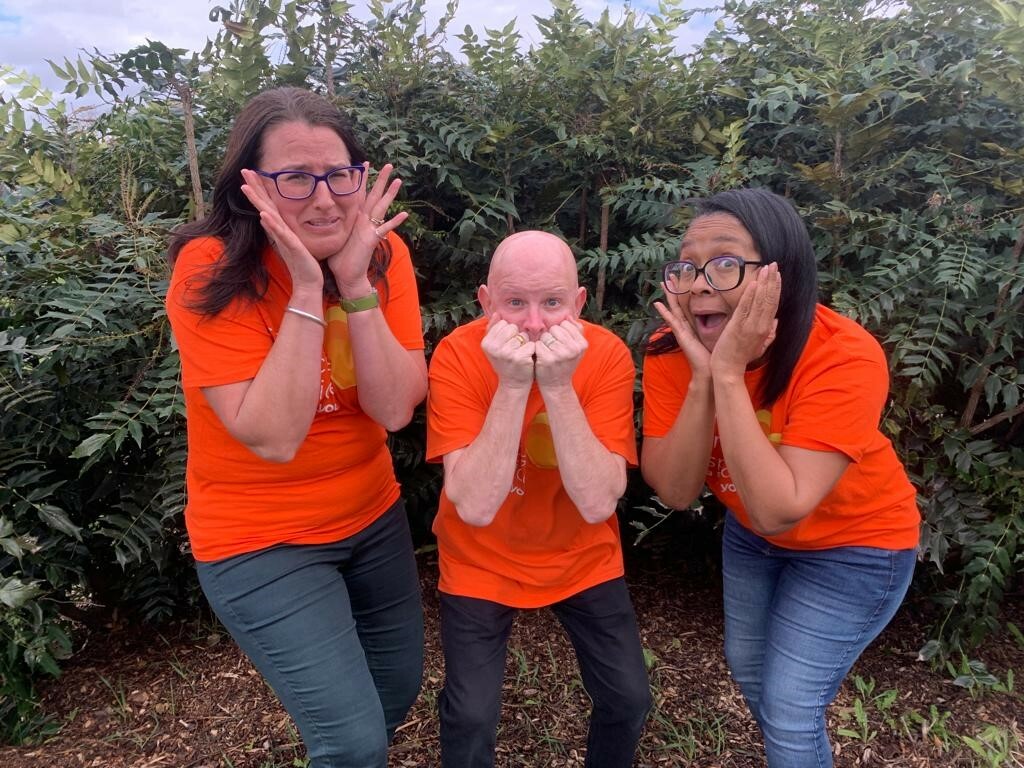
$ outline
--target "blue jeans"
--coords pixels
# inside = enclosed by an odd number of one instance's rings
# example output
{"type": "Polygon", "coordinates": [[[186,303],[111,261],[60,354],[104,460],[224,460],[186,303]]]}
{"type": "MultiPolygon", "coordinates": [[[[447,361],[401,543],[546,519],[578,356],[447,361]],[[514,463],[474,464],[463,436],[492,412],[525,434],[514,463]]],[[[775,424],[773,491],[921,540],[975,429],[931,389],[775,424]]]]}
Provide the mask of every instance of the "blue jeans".
{"type": "MultiPolygon", "coordinates": [[[[630,768],[652,700],[635,615],[623,577],[594,586],[551,606],[574,646],[584,687],[593,702],[584,768],[630,768]]],[[[441,764],[442,768],[490,768],[494,765],[496,732],[499,721],[508,637],[517,610],[491,601],[440,593],[441,636],[445,660],[446,681],[439,697],[441,764]]]]}
{"type": "Polygon", "coordinates": [[[825,711],[856,659],[894,616],[911,582],[917,550],[888,550],[865,547],[844,547],[815,551],[801,551],[779,548],[741,526],[732,515],[727,513],[723,538],[723,562],[725,630],[725,655],[731,671],[763,733],[769,768],[826,768],[833,765],[831,749],[825,730],[825,711]]]}
{"type": "Polygon", "coordinates": [[[215,613],[269,684],[296,723],[307,748],[311,768],[385,768],[388,742],[420,691],[423,660],[423,620],[416,564],[405,509],[400,501],[366,529],[347,539],[323,545],[280,545],[218,561],[197,564],[200,583],[215,613]]]}

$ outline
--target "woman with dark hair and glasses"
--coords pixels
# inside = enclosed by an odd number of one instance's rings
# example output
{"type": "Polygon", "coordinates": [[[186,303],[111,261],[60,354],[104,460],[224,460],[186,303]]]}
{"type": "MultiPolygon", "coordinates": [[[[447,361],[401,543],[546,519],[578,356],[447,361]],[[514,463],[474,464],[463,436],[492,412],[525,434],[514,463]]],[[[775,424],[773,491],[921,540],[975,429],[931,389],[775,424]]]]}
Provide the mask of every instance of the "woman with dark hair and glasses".
{"type": "Polygon", "coordinates": [[[168,249],[173,270],[166,306],[180,352],[188,431],[186,522],[202,588],[214,611],[277,694],[300,730],[313,768],[380,768],[387,763],[387,744],[418,693],[422,674],[423,630],[419,586],[410,533],[386,442],[387,433],[407,424],[426,391],[426,372],[417,289],[408,249],[394,231],[408,215],[387,213],[401,186],[386,164],[370,187],[370,165],[339,110],[325,98],[298,88],[279,88],[254,97],[235,120],[207,218],[177,229],[168,249]]]}
{"type": "Polygon", "coordinates": [[[824,713],[855,660],[893,617],[908,588],[915,564],[920,522],[915,493],[891,444],[878,427],[888,392],[888,370],[883,349],[861,326],[817,303],[815,255],[804,223],[788,200],[764,190],[739,189],[695,202],[695,215],[683,239],[679,259],[664,267],[665,302],[654,303],[665,324],[649,345],[644,364],[643,476],[667,506],[685,509],[707,486],[726,506],[722,556],[726,659],[763,734],[769,768],[833,765],[824,713]]]}

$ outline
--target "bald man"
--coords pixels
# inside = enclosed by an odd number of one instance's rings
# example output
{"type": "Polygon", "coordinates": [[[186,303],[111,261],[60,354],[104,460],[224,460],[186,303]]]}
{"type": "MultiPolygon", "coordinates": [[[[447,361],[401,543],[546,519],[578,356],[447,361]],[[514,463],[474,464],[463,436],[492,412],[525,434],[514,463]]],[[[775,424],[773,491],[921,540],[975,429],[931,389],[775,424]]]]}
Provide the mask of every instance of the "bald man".
{"type": "Polygon", "coordinates": [[[635,617],[625,582],[616,506],[625,489],[627,466],[637,465],[633,415],[634,367],[628,349],[613,333],[579,319],[586,298],[571,250],[558,236],[531,230],[507,237],[494,252],[486,283],[477,290],[484,316],[455,330],[439,344],[432,356],[428,404],[427,458],[444,464],[444,487],[434,529],[439,547],[441,630],[447,677],[439,699],[442,768],[481,768],[493,766],[508,637],[515,614],[522,609],[550,607],[562,623],[577,653],[583,684],[593,703],[585,764],[589,768],[627,768],[631,763],[652,700],[635,617]]]}

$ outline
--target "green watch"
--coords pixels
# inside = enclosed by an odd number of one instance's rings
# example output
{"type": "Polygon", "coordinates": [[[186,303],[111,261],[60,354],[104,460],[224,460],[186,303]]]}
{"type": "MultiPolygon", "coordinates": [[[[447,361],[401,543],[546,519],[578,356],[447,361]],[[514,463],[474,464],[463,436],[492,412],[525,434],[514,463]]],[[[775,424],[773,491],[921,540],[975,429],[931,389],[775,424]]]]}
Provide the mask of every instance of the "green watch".
{"type": "Polygon", "coordinates": [[[368,295],[355,299],[348,299],[342,298],[340,301],[340,306],[347,314],[368,310],[379,306],[379,297],[375,288],[368,295]]]}

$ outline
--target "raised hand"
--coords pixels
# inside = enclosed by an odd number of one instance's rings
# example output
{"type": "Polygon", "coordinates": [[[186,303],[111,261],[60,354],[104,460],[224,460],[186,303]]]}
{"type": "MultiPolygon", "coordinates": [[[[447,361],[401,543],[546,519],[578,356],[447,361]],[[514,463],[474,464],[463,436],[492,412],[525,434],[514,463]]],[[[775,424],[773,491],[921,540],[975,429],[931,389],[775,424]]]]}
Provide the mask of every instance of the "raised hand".
{"type": "Polygon", "coordinates": [[[283,220],[275,202],[258,175],[253,170],[243,169],[241,173],[244,181],[241,190],[259,213],[261,225],[289,271],[294,289],[309,288],[321,292],[323,284],[323,274],[320,266],[298,236],[283,220]]]}
{"type": "Polygon", "coordinates": [[[501,383],[513,387],[531,387],[534,379],[534,357],[536,344],[529,341],[525,334],[521,333],[517,326],[492,315],[489,321],[487,331],[481,343],[481,347],[498,376],[501,383]]]}
{"type": "MultiPolygon", "coordinates": [[[[389,163],[382,167],[372,187],[367,192],[365,184],[362,191],[353,194],[364,195],[361,204],[355,213],[350,234],[345,244],[339,252],[329,257],[327,262],[334,275],[342,294],[346,294],[346,288],[352,288],[357,293],[365,292],[367,272],[372,254],[380,240],[406,220],[408,213],[401,212],[385,220],[388,210],[401,188],[401,180],[396,178],[388,182],[394,167],[389,163]]],[[[364,178],[369,179],[370,166],[368,162],[364,164],[364,178]]]]}
{"type": "Polygon", "coordinates": [[[698,337],[694,328],[694,320],[684,303],[685,297],[668,291],[663,284],[665,302],[654,302],[654,307],[671,330],[676,340],[687,359],[693,377],[709,377],[711,354],[698,337]]]}
{"type": "Polygon", "coordinates": [[[743,373],[749,364],[761,358],[774,340],[778,322],[776,318],[781,294],[781,279],[777,264],[770,263],[759,270],[755,281],[748,286],[730,318],[711,355],[711,367],[714,375],[743,373]]]}
{"type": "Polygon", "coordinates": [[[541,388],[565,386],[571,385],[573,375],[582,356],[588,347],[588,343],[582,332],[582,327],[575,319],[566,319],[546,330],[535,344],[536,368],[536,379],[541,388]]]}

